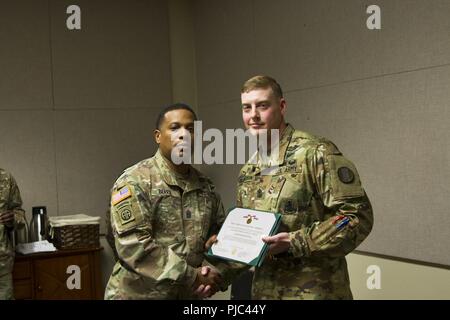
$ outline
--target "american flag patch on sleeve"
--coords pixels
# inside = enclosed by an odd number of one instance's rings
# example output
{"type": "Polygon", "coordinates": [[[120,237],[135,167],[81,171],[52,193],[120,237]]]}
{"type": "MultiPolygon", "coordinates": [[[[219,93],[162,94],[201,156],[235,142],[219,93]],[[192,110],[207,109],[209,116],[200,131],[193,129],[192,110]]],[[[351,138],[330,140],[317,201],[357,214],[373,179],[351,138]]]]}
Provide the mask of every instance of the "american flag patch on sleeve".
{"type": "Polygon", "coordinates": [[[128,198],[129,197],[131,197],[131,191],[129,186],[124,186],[126,187],[123,187],[119,190],[113,193],[112,196],[111,201],[112,205],[115,205],[128,198]]]}

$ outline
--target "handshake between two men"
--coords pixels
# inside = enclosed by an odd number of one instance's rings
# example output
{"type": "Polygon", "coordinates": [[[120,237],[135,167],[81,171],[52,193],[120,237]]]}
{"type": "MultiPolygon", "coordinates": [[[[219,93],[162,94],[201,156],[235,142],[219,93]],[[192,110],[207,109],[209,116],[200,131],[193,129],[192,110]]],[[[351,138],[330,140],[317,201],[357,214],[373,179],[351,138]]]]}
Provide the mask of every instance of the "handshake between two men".
{"type": "MultiPolygon", "coordinates": [[[[192,288],[194,292],[198,297],[203,298],[208,298],[215,294],[216,292],[220,290],[223,280],[221,274],[215,269],[208,266],[204,266],[196,268],[197,275],[192,288]]],[[[217,237],[218,236],[214,235],[209,238],[205,244],[205,251],[209,250],[213,243],[217,242],[217,237]]]]}
{"type": "MultiPolygon", "coordinates": [[[[207,298],[213,295],[223,287],[223,279],[220,273],[214,268],[207,266],[197,267],[197,276],[192,287],[195,295],[201,298],[207,298]]],[[[290,245],[289,233],[285,232],[282,232],[272,236],[266,236],[261,239],[268,245],[268,256],[272,257],[277,254],[285,252],[289,249],[290,245]]],[[[205,249],[207,252],[212,245],[217,242],[217,235],[213,235],[205,242],[205,249]]]]}

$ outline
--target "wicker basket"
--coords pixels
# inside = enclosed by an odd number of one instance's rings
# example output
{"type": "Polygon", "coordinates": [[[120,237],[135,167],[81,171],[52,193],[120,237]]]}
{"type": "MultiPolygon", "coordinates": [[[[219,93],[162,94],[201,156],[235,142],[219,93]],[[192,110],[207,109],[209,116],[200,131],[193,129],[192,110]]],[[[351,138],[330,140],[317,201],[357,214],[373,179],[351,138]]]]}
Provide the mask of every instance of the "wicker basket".
{"type": "Polygon", "coordinates": [[[92,248],[96,248],[100,247],[99,238],[99,224],[81,224],[79,225],[69,225],[58,227],[54,227],[53,234],[52,242],[57,249],[71,249],[92,248]]]}

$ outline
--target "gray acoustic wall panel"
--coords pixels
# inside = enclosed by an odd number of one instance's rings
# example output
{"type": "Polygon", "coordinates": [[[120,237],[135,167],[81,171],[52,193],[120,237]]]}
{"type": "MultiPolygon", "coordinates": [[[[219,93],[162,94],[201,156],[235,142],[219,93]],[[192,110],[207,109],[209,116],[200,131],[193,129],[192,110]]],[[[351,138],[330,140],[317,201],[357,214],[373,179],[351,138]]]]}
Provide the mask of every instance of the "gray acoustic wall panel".
{"type": "MultiPolygon", "coordinates": [[[[267,0],[242,1],[240,6],[232,2],[200,1],[196,3],[196,43],[200,116],[206,121],[222,129],[224,125],[239,126],[234,119],[240,119],[240,90],[242,83],[252,75],[265,74],[274,76],[282,85],[288,102],[287,120],[299,129],[327,137],[336,143],[344,154],[356,164],[375,211],[375,224],[372,234],[358,249],[376,253],[442,264],[450,265],[449,236],[450,224],[447,206],[450,174],[449,161],[450,145],[446,139],[449,133],[450,75],[450,19],[450,1],[380,1],[376,3],[381,9],[381,30],[368,30],[366,24],[368,3],[356,0],[342,1],[283,0],[274,2],[267,0]],[[215,48],[230,48],[229,52],[215,48]]],[[[235,195],[236,169],[229,166],[220,166],[211,171],[229,204],[235,195]]]]}

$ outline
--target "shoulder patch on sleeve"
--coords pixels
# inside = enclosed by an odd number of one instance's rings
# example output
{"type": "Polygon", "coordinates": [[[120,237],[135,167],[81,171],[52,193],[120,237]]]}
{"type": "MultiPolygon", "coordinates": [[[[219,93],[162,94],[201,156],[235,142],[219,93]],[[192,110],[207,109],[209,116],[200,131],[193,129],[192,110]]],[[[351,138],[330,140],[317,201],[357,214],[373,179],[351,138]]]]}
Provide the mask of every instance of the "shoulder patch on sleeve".
{"type": "Polygon", "coordinates": [[[331,192],[336,199],[343,199],[347,198],[360,197],[364,195],[364,193],[358,173],[355,166],[352,162],[341,155],[327,155],[327,161],[329,165],[331,185],[331,192]]]}
{"type": "Polygon", "coordinates": [[[124,200],[132,196],[131,192],[131,188],[127,185],[124,186],[112,194],[111,200],[111,204],[114,206],[118,204],[124,200]]]}
{"type": "Polygon", "coordinates": [[[116,189],[113,193],[111,201],[111,217],[116,231],[120,235],[133,230],[144,223],[146,214],[145,207],[141,205],[140,201],[139,187],[128,183],[116,189]]]}
{"type": "Polygon", "coordinates": [[[339,179],[344,183],[348,184],[353,182],[355,176],[354,175],[353,171],[349,168],[345,166],[340,166],[337,171],[339,179]]]}
{"type": "Polygon", "coordinates": [[[136,220],[135,216],[134,216],[132,208],[131,201],[124,201],[115,207],[117,211],[117,215],[119,219],[122,226],[127,224],[136,220]]]}

